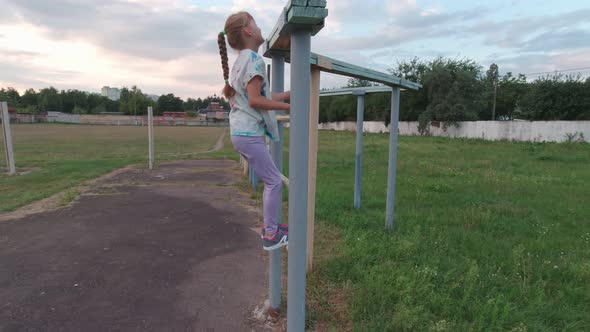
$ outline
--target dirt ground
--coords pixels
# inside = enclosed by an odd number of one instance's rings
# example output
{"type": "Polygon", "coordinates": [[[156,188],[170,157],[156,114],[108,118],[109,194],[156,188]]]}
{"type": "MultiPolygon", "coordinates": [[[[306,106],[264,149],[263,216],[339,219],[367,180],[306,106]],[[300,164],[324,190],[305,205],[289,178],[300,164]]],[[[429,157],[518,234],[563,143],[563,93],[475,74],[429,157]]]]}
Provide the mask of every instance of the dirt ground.
{"type": "Polygon", "coordinates": [[[97,181],[68,208],[45,212],[0,222],[0,331],[255,331],[266,330],[252,316],[255,307],[262,304],[267,294],[266,266],[257,229],[260,225],[259,206],[234,185],[241,179],[236,163],[231,161],[179,161],[163,164],[153,171],[139,168],[129,168],[110,177],[97,181]]]}

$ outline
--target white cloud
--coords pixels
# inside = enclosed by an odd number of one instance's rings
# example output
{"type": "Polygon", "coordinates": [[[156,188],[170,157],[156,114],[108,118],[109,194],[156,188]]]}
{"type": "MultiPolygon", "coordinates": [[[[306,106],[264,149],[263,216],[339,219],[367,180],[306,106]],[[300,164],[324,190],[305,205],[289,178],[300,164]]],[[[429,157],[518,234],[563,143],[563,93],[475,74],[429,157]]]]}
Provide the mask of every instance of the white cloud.
{"type": "Polygon", "coordinates": [[[388,1],[387,9],[390,14],[394,15],[398,15],[411,11],[415,10],[417,8],[417,4],[416,0],[401,0],[399,1],[388,1]]]}
{"type": "MultiPolygon", "coordinates": [[[[0,0],[3,16],[0,26],[0,58],[1,86],[14,86],[22,90],[29,87],[41,88],[52,84],[61,89],[80,89],[96,91],[103,85],[118,86],[137,85],[148,93],[161,94],[171,92],[186,98],[219,93],[223,84],[216,37],[228,15],[239,10],[247,10],[253,15],[266,35],[273,28],[286,0],[233,0],[224,2],[176,0],[104,0],[99,3],[89,0],[0,0]]],[[[329,0],[328,4],[329,14],[325,27],[312,41],[313,51],[374,69],[384,71],[398,60],[414,56],[428,57],[459,53],[463,56],[472,57],[486,65],[493,61],[512,71],[538,71],[587,66],[590,53],[585,42],[589,37],[587,22],[590,8],[547,15],[495,18],[487,8],[469,7],[454,12],[436,2],[432,5],[416,0],[329,0]]],[[[346,78],[325,74],[322,78],[322,87],[340,86],[346,82],[346,78]]]]}

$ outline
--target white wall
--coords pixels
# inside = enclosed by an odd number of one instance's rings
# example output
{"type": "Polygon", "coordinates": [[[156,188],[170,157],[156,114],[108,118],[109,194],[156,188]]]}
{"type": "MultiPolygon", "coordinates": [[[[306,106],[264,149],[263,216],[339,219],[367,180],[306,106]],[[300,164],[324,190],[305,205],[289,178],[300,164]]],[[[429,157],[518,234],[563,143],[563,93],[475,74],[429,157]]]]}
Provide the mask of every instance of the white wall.
{"type": "Polygon", "coordinates": [[[71,123],[80,123],[80,114],[72,114],[57,112],[47,112],[47,122],[71,123]]]}
{"type": "MultiPolygon", "coordinates": [[[[442,123],[440,128],[430,126],[430,133],[434,136],[477,138],[491,140],[506,140],[546,142],[564,142],[567,138],[567,134],[573,135],[577,133],[576,139],[580,138],[579,133],[583,134],[585,140],[590,143],[590,121],[520,121],[481,121],[459,122],[459,127],[450,126],[445,132],[442,127],[442,123]]],[[[336,122],[334,123],[323,123],[319,125],[319,129],[324,130],[339,130],[356,131],[356,122],[336,122]]],[[[399,122],[399,134],[408,136],[413,135],[420,135],[418,129],[418,122],[399,122]]],[[[366,121],[363,124],[364,131],[371,133],[384,133],[389,132],[389,128],[385,126],[383,122],[366,121]]]]}

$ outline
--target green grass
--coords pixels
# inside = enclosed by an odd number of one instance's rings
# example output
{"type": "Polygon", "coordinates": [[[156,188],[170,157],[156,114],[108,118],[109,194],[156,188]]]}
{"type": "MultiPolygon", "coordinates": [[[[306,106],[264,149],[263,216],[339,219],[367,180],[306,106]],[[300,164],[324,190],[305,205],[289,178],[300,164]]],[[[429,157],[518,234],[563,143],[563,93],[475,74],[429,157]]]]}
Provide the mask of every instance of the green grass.
{"type": "MultiPolygon", "coordinates": [[[[316,247],[314,269],[308,280],[309,325],[336,331],[352,329],[358,331],[471,331],[505,330],[522,331],[589,331],[590,325],[590,146],[586,144],[539,144],[419,137],[401,137],[399,146],[398,175],[394,232],[384,231],[388,149],[388,135],[365,135],[364,148],[362,209],[352,210],[353,196],[355,133],[321,132],[319,138],[316,217],[316,247]]],[[[7,211],[72,187],[130,163],[146,163],[146,128],[54,125],[20,125],[13,128],[16,145],[15,152],[18,169],[34,168],[29,174],[13,177],[0,175],[0,211],[7,211]]],[[[222,151],[212,154],[193,154],[210,149],[220,134],[219,128],[155,127],[157,160],[181,158],[238,158],[229,143],[222,151]]],[[[75,193],[70,190],[62,203],[67,204],[75,193]]]]}
{"type": "MultiPolygon", "coordinates": [[[[394,232],[384,231],[388,149],[388,136],[377,134],[364,135],[362,207],[358,212],[352,208],[353,194],[355,134],[344,132],[321,132],[318,160],[316,226],[321,234],[337,234],[339,239],[334,248],[328,237],[319,236],[316,253],[319,260],[310,279],[312,301],[325,302],[335,285],[347,290],[348,312],[355,331],[481,331],[485,330],[546,331],[590,331],[590,179],[590,146],[586,144],[540,144],[420,137],[401,137],[399,146],[397,187],[394,232]]],[[[309,315],[310,325],[326,319],[333,328],[342,323],[331,318],[331,306],[318,304],[309,315]]]]}
{"type": "MultiPolygon", "coordinates": [[[[17,171],[31,171],[27,174],[10,177],[6,175],[4,147],[0,134],[0,165],[3,169],[0,175],[0,212],[9,211],[76,186],[87,180],[95,178],[114,170],[130,164],[141,163],[147,164],[147,127],[65,125],[49,124],[36,124],[34,125],[12,125],[13,140],[17,171]]],[[[156,162],[164,160],[196,158],[205,156],[196,154],[210,149],[214,145],[224,128],[190,127],[154,127],[156,162]]],[[[222,152],[216,154],[218,158],[230,157],[236,158],[227,146],[222,152]]],[[[71,195],[66,195],[70,201],[71,195]]]]}

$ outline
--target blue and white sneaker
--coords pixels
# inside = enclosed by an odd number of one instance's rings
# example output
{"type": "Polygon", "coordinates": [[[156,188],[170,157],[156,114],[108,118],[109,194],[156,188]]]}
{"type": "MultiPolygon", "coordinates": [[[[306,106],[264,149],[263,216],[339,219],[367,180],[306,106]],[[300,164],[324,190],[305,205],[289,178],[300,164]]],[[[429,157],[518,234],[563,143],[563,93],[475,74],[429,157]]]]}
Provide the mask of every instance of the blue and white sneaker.
{"type": "Polygon", "coordinates": [[[267,251],[278,249],[284,246],[288,245],[288,234],[283,230],[279,228],[273,237],[264,236],[263,239],[263,249],[267,251]]]}
{"type": "MultiPolygon", "coordinates": [[[[288,234],[288,224],[284,223],[278,225],[278,229],[284,230],[283,231],[287,234],[288,234]]],[[[262,239],[265,235],[265,227],[263,226],[260,233],[262,239]]]]}

